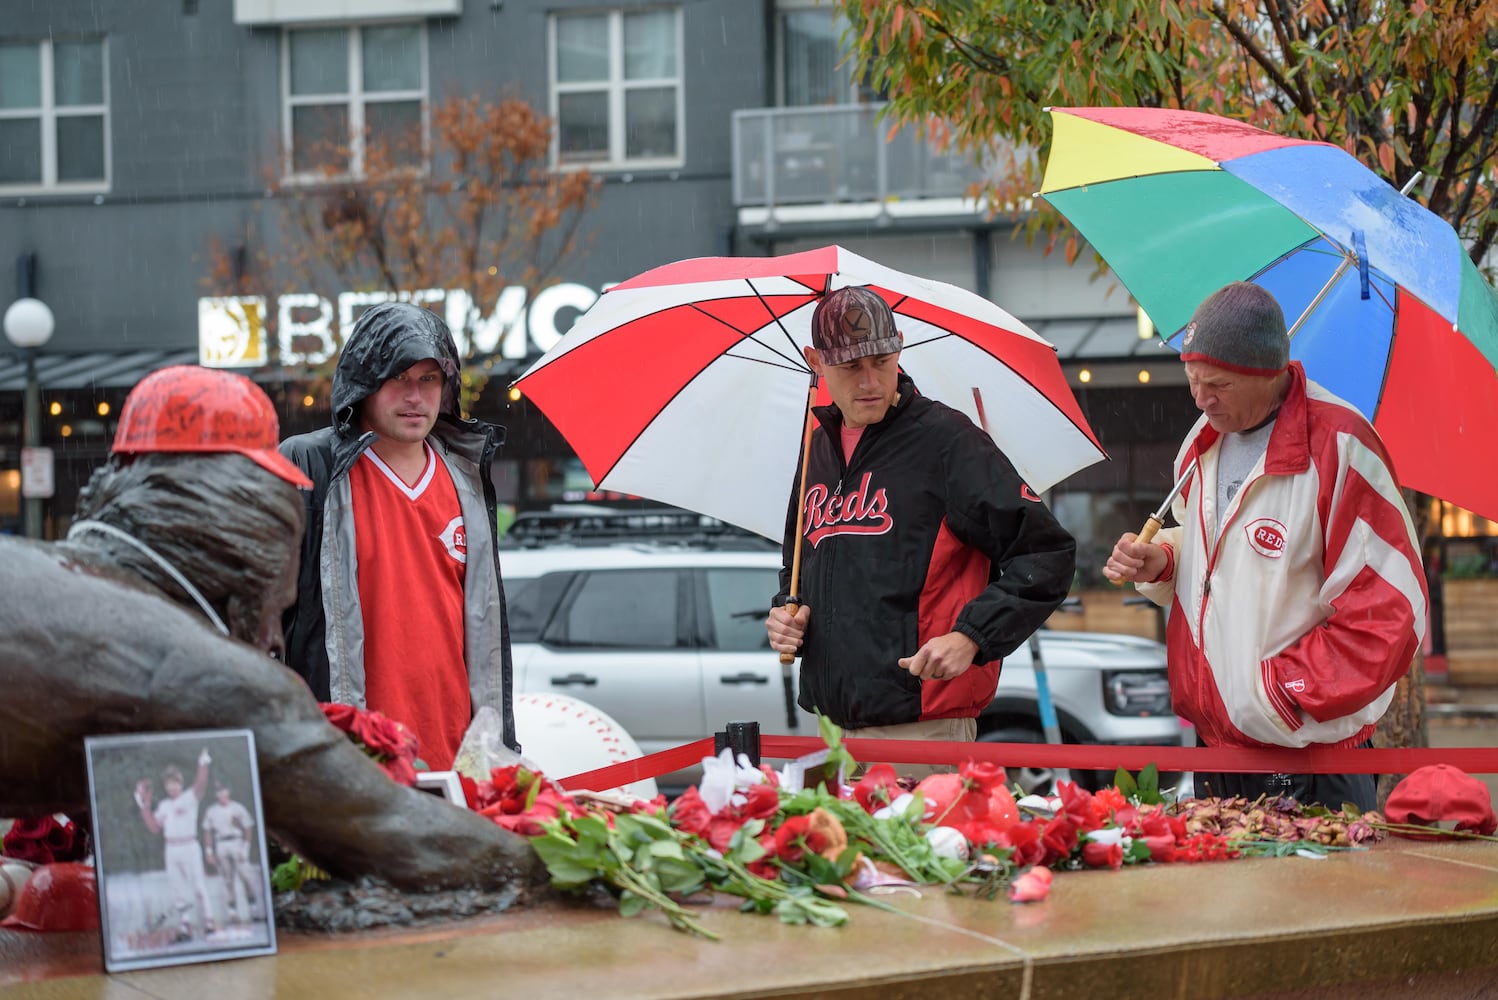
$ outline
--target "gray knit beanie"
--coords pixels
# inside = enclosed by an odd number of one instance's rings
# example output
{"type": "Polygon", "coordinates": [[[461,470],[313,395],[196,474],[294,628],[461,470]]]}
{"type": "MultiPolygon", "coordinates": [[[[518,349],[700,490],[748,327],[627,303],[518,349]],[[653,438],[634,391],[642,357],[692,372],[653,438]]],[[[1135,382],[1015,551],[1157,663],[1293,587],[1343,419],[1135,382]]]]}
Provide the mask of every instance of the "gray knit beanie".
{"type": "Polygon", "coordinates": [[[1283,312],[1275,297],[1261,286],[1248,282],[1234,282],[1211,294],[1198,307],[1184,330],[1180,360],[1205,362],[1245,375],[1273,375],[1284,371],[1289,361],[1289,340],[1283,312]]]}

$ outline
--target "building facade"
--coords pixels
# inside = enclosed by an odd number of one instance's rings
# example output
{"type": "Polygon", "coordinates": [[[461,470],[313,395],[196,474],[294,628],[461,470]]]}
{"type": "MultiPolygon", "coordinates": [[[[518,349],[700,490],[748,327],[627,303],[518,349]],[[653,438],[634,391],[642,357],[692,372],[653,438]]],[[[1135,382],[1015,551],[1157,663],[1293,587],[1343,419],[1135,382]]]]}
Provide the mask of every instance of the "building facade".
{"type": "MultiPolygon", "coordinates": [[[[364,288],[216,287],[214,254],[249,255],[246,232],[274,250],[291,238],[276,227],[276,200],[289,189],[318,189],[310,151],[317,142],[346,142],[348,176],[359,177],[362,139],[405,128],[428,134],[430,108],[450,96],[518,96],[555,120],[551,169],[587,169],[602,181],[596,205],[582,218],[578,246],[543,288],[512,288],[477,306],[491,335],[469,346],[491,383],[471,409],[510,431],[496,480],[501,499],[519,509],[590,496],[588,477],[547,421],[504,388],[612,283],[673,259],[728,254],[780,254],[835,242],[887,265],[964,286],[1001,304],[1056,344],[1084,411],[1112,458],[1061,483],[1049,499],[1080,541],[1083,569],[1092,572],[1119,532],[1135,528],[1169,486],[1169,458],[1195,414],[1173,354],[1153,339],[1118,282],[1016,237],[1012,213],[990,214],[965,196],[984,165],[935,152],[912,132],[875,122],[880,100],[841,66],[841,26],[829,6],[809,0],[693,0],[675,3],[490,0],[177,0],[152,4],[0,1],[0,305],[27,295],[47,302],[56,317],[55,335],[33,357],[41,394],[41,444],[54,452],[54,495],[42,501],[47,535],[61,533],[90,471],[105,457],[123,395],[144,373],[167,364],[209,361],[242,370],[270,390],[288,434],[328,420],[316,386],[341,329],[379,294],[364,288]],[[258,317],[248,349],[234,337],[245,330],[246,307],[258,317]]],[[[0,531],[20,528],[23,363],[17,354],[0,355],[0,531]]],[[[459,308],[445,290],[409,290],[438,311],[459,308]]],[[[410,169],[434,169],[418,153],[410,169]]]]}

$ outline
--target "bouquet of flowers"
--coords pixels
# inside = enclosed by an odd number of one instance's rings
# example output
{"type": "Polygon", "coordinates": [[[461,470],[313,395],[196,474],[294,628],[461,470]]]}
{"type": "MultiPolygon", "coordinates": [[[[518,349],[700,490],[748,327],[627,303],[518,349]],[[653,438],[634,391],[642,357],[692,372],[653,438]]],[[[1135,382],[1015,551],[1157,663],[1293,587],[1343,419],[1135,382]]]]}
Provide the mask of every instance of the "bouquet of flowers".
{"type": "Polygon", "coordinates": [[[381,766],[392,779],[403,785],[411,786],[415,784],[417,770],[425,770],[426,766],[417,757],[418,743],[414,735],[405,725],[376,711],[362,710],[353,706],[335,703],[319,703],[329,722],[349,736],[350,740],[381,766]]]}
{"type": "Polygon", "coordinates": [[[88,856],[88,838],[85,832],[67,816],[59,814],[37,818],[15,820],[0,841],[0,856],[39,865],[82,860],[88,856]]]}
{"type": "MultiPolygon", "coordinates": [[[[703,761],[703,781],[668,804],[664,796],[627,803],[604,794],[570,793],[524,763],[491,768],[485,779],[460,778],[469,807],[531,841],[558,889],[578,892],[600,884],[615,896],[623,916],[658,910],[677,929],[716,939],[694,915],[691,904],[719,894],[738,898],[742,911],[776,915],[786,923],[838,926],[848,921],[847,902],[886,907],[879,893],[929,886],[991,899],[1004,895],[1017,904],[1047,899],[1054,870],[1120,869],[1127,865],[1224,861],[1247,856],[1324,855],[1373,842],[1387,825],[1379,814],[1301,806],[1292,799],[1193,799],[1176,804],[1151,765],[1136,776],[1119,769],[1112,785],[1096,792],[1062,781],[1055,797],[1015,796],[997,764],[969,761],[953,773],[934,774],[916,783],[901,780],[890,765],[875,765],[862,772],[842,742],[842,730],[824,718],[818,720],[826,749],[776,771],[728,752],[703,761]]],[[[375,712],[324,704],[328,719],[402,784],[415,783],[417,741],[404,726],[375,712]]],[[[306,877],[326,877],[294,858],[275,873],[276,888],[297,888],[306,877]]]]}
{"type": "Polygon", "coordinates": [[[1094,793],[1063,781],[1055,798],[1014,797],[999,766],[969,761],[955,773],[933,775],[908,788],[888,765],[872,766],[851,786],[839,779],[855,770],[836,726],[822,719],[828,759],[806,779],[791,769],[782,774],[724,754],[704,761],[704,780],[668,805],[662,797],[620,810],[568,795],[542,775],[519,768],[498,769],[478,787],[477,808],[530,839],[559,889],[578,890],[600,883],[616,895],[624,916],[656,908],[678,929],[714,938],[689,909],[690,901],[717,893],[738,897],[745,912],[775,913],[783,922],[835,926],[848,921],[845,901],[885,907],[871,892],[883,886],[931,886],[991,898],[1005,893],[1015,903],[1039,902],[1048,895],[1053,870],[1117,869],[1126,865],[1220,861],[1241,857],[1300,853],[1318,857],[1377,839],[1378,815],[1302,808],[1292,801],[1194,800],[1179,808],[1162,793],[1152,766],[1136,777],[1120,770],[1113,786],[1094,793]]]}

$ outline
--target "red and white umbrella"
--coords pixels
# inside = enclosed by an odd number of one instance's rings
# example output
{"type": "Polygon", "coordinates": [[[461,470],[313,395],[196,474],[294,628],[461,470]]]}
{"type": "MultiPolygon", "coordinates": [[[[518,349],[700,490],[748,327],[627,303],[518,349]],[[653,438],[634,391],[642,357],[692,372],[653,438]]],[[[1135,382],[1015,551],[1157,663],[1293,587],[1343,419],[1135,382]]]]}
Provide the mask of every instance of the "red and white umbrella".
{"type": "Polygon", "coordinates": [[[905,341],[900,363],[921,393],[962,411],[990,433],[1034,491],[1042,491],[1105,456],[1065,380],[1053,347],[1009,313],[970,291],[893,270],[835,245],[780,257],[694,258],[658,267],[610,288],[563,338],[514,383],[562,433],[600,489],[630,493],[706,514],[778,540],[783,536],[788,499],[796,477],[811,375],[801,350],[810,344],[811,315],[821,297],[840,286],[867,285],[889,302],[905,341]]]}

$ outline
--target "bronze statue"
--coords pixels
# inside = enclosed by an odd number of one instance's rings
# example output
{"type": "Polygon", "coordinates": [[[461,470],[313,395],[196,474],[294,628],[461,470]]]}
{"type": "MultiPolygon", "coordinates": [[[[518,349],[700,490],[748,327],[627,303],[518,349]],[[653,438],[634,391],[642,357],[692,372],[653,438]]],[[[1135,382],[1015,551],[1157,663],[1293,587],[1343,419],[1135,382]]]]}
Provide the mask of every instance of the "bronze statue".
{"type": "Polygon", "coordinates": [[[261,390],[242,376],[183,365],[154,373],[133,390],[125,404],[112,458],[85,487],[67,540],[50,543],[0,538],[0,774],[0,816],[17,818],[60,812],[83,816],[88,804],[83,738],[94,734],[244,727],[254,730],[267,830],[277,842],[338,877],[375,876],[402,890],[531,888],[545,883],[545,868],[525,840],[466,810],[392,781],[327,721],[303,680],[279,662],[281,612],[293,599],[302,526],[301,474],[275,450],[280,430],[272,406],[261,390]]]}

